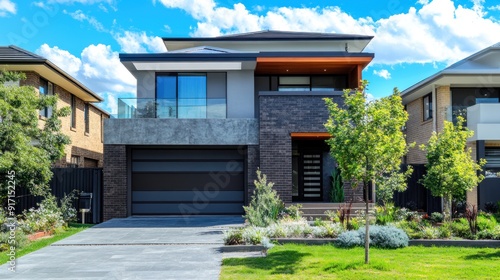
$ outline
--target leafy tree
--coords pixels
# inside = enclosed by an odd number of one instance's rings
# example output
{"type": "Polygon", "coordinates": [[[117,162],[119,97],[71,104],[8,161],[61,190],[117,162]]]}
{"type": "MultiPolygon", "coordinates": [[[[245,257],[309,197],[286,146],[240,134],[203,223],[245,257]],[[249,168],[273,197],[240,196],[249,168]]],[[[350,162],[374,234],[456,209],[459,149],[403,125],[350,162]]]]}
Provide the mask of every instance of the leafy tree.
{"type": "MultiPolygon", "coordinates": [[[[363,185],[365,197],[368,198],[368,193],[370,182],[374,182],[375,184],[398,189],[406,189],[405,180],[407,175],[411,174],[412,170],[402,173],[400,169],[401,161],[408,149],[402,129],[408,118],[401,101],[400,93],[396,88],[391,96],[368,102],[365,92],[368,81],[362,81],[362,85],[352,93],[349,89],[344,91],[344,106],[340,106],[330,99],[325,100],[330,115],[325,127],[332,136],[327,142],[330,147],[331,154],[337,162],[341,171],[342,179],[351,182],[354,188],[361,184],[363,185]],[[388,177],[392,179],[390,184],[385,183],[388,177]]],[[[365,224],[365,263],[369,263],[369,222],[365,224]]],[[[365,198],[365,221],[369,221],[369,201],[365,198]]]]}
{"type": "MultiPolygon", "coordinates": [[[[51,163],[61,158],[64,154],[64,147],[71,142],[68,137],[60,132],[61,124],[59,118],[70,114],[70,108],[57,109],[56,105],[58,97],[38,95],[34,88],[30,86],[21,86],[5,85],[6,82],[25,79],[25,74],[19,73],[2,71],[0,75],[0,174],[8,174],[9,170],[15,172],[16,189],[22,187],[26,188],[34,195],[45,195],[47,190],[47,184],[52,176],[51,163]],[[38,111],[48,106],[52,107],[52,115],[46,119],[43,126],[39,125],[38,111]]],[[[8,182],[5,178],[0,181],[0,204],[5,204],[7,195],[8,182]]]]}
{"type": "Polygon", "coordinates": [[[444,127],[443,131],[438,133],[434,132],[426,145],[420,145],[421,149],[427,152],[426,174],[422,180],[422,184],[431,191],[432,195],[443,197],[443,208],[446,220],[451,220],[451,205],[453,197],[462,196],[466,191],[470,191],[480,183],[485,177],[480,173],[482,167],[486,162],[483,158],[477,163],[471,156],[471,148],[466,148],[467,138],[472,137],[474,132],[463,126],[464,118],[458,115],[456,125],[448,121],[444,121],[444,127]]]}

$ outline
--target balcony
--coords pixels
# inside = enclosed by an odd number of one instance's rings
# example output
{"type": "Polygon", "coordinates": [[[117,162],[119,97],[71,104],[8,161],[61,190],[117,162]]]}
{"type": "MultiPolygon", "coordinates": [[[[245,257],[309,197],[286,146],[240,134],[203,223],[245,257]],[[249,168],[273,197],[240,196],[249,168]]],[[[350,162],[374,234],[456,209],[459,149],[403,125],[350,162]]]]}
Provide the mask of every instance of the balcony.
{"type": "Polygon", "coordinates": [[[146,99],[127,98],[119,100],[117,118],[107,119],[104,123],[104,144],[129,145],[259,145],[259,124],[256,118],[227,118],[226,109],[226,99],[146,99]]]}
{"type": "Polygon", "coordinates": [[[500,103],[481,103],[467,108],[467,127],[474,131],[474,136],[468,140],[474,141],[479,140],[500,140],[500,103]]]}
{"type": "Polygon", "coordinates": [[[180,99],[166,99],[144,98],[120,98],[118,101],[118,119],[154,118],[169,119],[222,119],[226,118],[226,99],[180,99]]]}

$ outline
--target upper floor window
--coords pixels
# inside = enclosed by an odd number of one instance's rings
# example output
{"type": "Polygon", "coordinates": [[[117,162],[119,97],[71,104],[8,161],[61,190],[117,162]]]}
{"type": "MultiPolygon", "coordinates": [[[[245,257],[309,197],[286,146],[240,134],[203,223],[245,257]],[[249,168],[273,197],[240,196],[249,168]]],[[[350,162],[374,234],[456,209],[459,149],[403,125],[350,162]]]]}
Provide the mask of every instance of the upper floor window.
{"type": "Polygon", "coordinates": [[[204,118],[226,118],[226,73],[163,73],[156,76],[156,100],[141,99],[137,99],[137,112],[139,116],[144,117],[171,118],[189,118],[193,119],[204,118]]]}
{"type": "Polygon", "coordinates": [[[89,113],[89,104],[87,103],[85,103],[84,110],[84,115],[85,129],[85,133],[89,133],[89,116],[90,118],[89,113]]]}
{"type": "Polygon", "coordinates": [[[278,76],[278,91],[339,91],[345,89],[347,84],[345,76],[340,76],[327,75],[323,76],[278,76]]]}
{"type": "Polygon", "coordinates": [[[71,126],[72,128],[76,128],[76,106],[77,108],[76,101],[76,97],[73,95],[71,95],[71,126]]]}
{"type": "MultiPolygon", "coordinates": [[[[40,78],[40,80],[39,91],[40,95],[52,95],[54,94],[53,85],[52,83],[47,81],[47,80],[40,78]]],[[[46,107],[42,109],[41,109],[39,113],[42,117],[48,118],[52,116],[52,107],[46,107]]]]}
{"type": "Polygon", "coordinates": [[[423,97],[423,120],[425,121],[433,118],[433,105],[432,94],[429,94],[423,97]]]}

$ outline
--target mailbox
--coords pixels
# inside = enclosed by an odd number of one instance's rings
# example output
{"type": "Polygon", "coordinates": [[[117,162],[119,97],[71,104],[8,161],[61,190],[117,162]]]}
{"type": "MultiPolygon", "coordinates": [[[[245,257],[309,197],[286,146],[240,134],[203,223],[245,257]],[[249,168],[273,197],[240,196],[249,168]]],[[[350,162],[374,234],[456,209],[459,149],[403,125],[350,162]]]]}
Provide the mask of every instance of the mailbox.
{"type": "Polygon", "coordinates": [[[79,196],[79,210],[82,214],[82,224],[86,223],[85,222],[85,213],[89,212],[91,211],[92,201],[92,193],[88,193],[82,192],[79,196]]]}

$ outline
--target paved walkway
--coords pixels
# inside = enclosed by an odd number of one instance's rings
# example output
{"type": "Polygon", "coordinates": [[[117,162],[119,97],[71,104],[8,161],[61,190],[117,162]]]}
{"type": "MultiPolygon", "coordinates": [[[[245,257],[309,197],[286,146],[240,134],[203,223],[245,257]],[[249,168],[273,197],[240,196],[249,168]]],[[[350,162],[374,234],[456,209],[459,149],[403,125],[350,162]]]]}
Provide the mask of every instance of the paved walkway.
{"type": "Polygon", "coordinates": [[[0,266],[0,279],[183,279],[219,279],[222,254],[218,250],[223,243],[221,232],[231,226],[241,225],[243,221],[241,217],[202,217],[178,218],[169,217],[161,218],[137,218],[115,219],[98,225],[18,259],[16,272],[10,272],[7,265],[0,266]]]}

